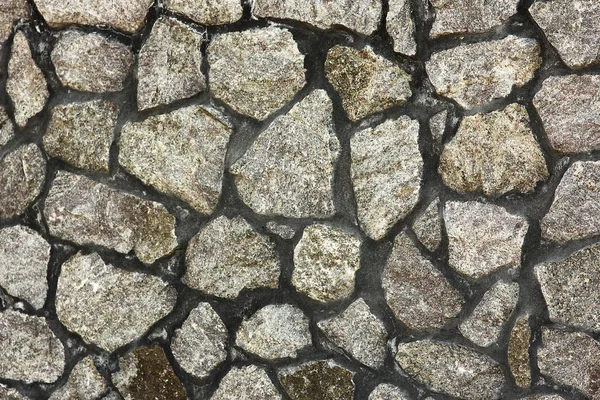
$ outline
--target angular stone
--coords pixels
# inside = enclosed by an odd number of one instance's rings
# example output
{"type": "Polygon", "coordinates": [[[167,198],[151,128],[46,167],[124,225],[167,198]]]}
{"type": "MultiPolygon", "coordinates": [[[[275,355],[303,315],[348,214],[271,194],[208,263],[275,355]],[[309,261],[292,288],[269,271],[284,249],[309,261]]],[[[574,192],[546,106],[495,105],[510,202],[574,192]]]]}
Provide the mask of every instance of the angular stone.
{"type": "Polygon", "coordinates": [[[50,396],[49,400],[96,399],[108,389],[107,383],[97,370],[91,356],[88,356],[77,363],[71,372],[67,381],[64,385],[60,387],[50,396]]]}
{"type": "Polygon", "coordinates": [[[504,208],[495,205],[471,201],[467,202],[453,202],[447,202],[444,212],[444,217],[449,243],[449,265],[458,272],[470,278],[475,279],[491,274],[501,269],[510,269],[519,266],[521,261],[521,248],[529,226],[525,218],[508,213],[504,208]]]}
{"type": "Polygon", "coordinates": [[[14,127],[9,117],[4,108],[0,107],[0,150],[14,135],[14,127]]]}
{"type": "Polygon", "coordinates": [[[409,83],[412,78],[397,65],[386,59],[374,53],[372,49],[368,46],[360,50],[338,45],[329,50],[325,64],[325,70],[328,80],[339,94],[344,108],[350,120],[355,121],[393,106],[405,103],[411,95],[409,83]]]}
{"type": "Polygon", "coordinates": [[[417,219],[413,225],[412,229],[421,243],[431,251],[435,251],[440,244],[442,239],[442,219],[439,213],[439,201],[437,198],[431,202],[427,208],[417,219]]]}
{"type": "Polygon", "coordinates": [[[404,116],[394,120],[388,120],[374,128],[369,128],[356,133],[351,140],[351,176],[357,204],[358,218],[363,229],[368,236],[376,240],[382,239],[393,225],[408,214],[417,203],[423,168],[423,160],[418,145],[419,122],[404,116]]]}
{"type": "Polygon", "coordinates": [[[43,317],[32,316],[11,310],[0,311],[0,338],[2,338],[2,346],[0,346],[0,377],[4,379],[21,380],[28,383],[36,381],[47,382],[54,382],[61,376],[64,366],[64,348],[59,339],[55,337],[43,317]]]}
{"type": "Polygon", "coordinates": [[[208,48],[208,58],[210,66],[210,89],[215,96],[240,113],[262,121],[293,99],[295,95],[305,84],[304,56],[300,53],[291,33],[287,30],[271,26],[266,28],[219,34],[212,40],[208,48]]]}
{"type": "Polygon", "coordinates": [[[202,25],[216,25],[232,23],[237,21],[242,18],[243,10],[241,2],[237,0],[165,0],[165,7],[171,11],[185,16],[202,25]]]}
{"type": "Polygon", "coordinates": [[[508,365],[518,387],[529,387],[531,384],[531,374],[529,352],[529,344],[531,337],[531,330],[528,321],[528,314],[518,319],[511,331],[508,348],[508,365]]]}
{"type": "Polygon", "coordinates": [[[336,364],[331,360],[322,360],[320,361],[314,361],[302,364],[296,367],[289,367],[282,370],[278,373],[279,379],[286,392],[292,400],[312,400],[316,399],[325,400],[352,400],[354,393],[353,373],[350,371],[336,364]]]}
{"type": "Polygon", "coordinates": [[[464,301],[461,295],[429,261],[423,258],[416,247],[404,232],[396,237],[393,248],[385,267],[382,277],[382,285],[387,303],[397,317],[411,329],[441,328],[450,320],[458,315],[462,307],[464,301]]]}
{"type": "Polygon", "coordinates": [[[0,9],[0,45],[9,38],[10,34],[12,33],[13,27],[18,20],[27,18],[29,16],[30,10],[26,0],[3,0],[0,9]]]}
{"type": "Polygon", "coordinates": [[[416,54],[415,27],[413,20],[412,21],[410,2],[407,0],[389,0],[389,9],[386,18],[386,26],[388,34],[391,36],[394,46],[394,51],[403,54],[412,56],[416,54]]]}
{"type": "Polygon", "coordinates": [[[58,282],[56,298],[56,313],[61,322],[70,330],[80,335],[86,342],[95,344],[111,352],[141,336],[156,322],[168,314],[174,308],[176,297],[175,290],[157,277],[141,273],[124,271],[104,262],[96,253],[85,255],[78,253],[63,264],[58,282]]]}
{"type": "Polygon", "coordinates": [[[532,79],[535,72],[542,62],[540,46],[537,41],[527,38],[521,38],[512,35],[502,39],[469,44],[434,53],[426,64],[427,73],[438,94],[455,100],[459,105],[467,109],[482,106],[494,100],[509,95],[512,90],[513,86],[521,87],[532,79]]]}
{"type": "Polygon", "coordinates": [[[83,176],[64,171],[58,171],[45,202],[44,214],[51,234],[65,240],[69,240],[81,245],[91,243],[107,247],[121,253],[127,253],[133,250],[142,262],[149,264],[173,251],[177,245],[175,233],[175,219],[162,204],[142,199],[129,194],[123,193],[83,176]]]}
{"type": "Polygon", "coordinates": [[[72,30],[68,30],[61,34],[51,53],[51,59],[56,71],[56,73],[63,85],[80,91],[99,92],[111,92],[123,90],[125,84],[125,80],[129,77],[134,60],[134,56],[130,47],[97,33],[88,33],[72,30]]]}
{"type": "Polygon", "coordinates": [[[323,218],[333,215],[335,211],[333,201],[333,176],[340,146],[333,129],[332,112],[332,103],[324,90],[315,90],[298,103],[285,115],[277,117],[258,137],[247,151],[230,169],[235,179],[235,183],[241,199],[257,213],[284,216],[290,218],[323,218]]]}
{"type": "MultiPolygon", "coordinates": [[[[4,400],[27,400],[27,398],[19,393],[17,390],[10,388],[6,388],[0,385],[0,397],[4,400]]],[[[0,13],[0,17],[2,16],[0,13]]]]}
{"type": "Polygon", "coordinates": [[[445,394],[467,400],[477,400],[496,399],[500,398],[502,388],[505,383],[505,378],[500,365],[487,356],[466,347],[449,343],[424,340],[399,344],[396,360],[403,370],[411,377],[423,384],[432,391],[441,392],[445,394]]]}
{"type": "Polygon", "coordinates": [[[371,393],[368,398],[368,400],[409,400],[405,392],[398,388],[390,384],[387,384],[379,384],[371,393]]]}
{"type": "Polygon", "coordinates": [[[210,399],[213,400],[259,400],[257,399],[281,400],[282,397],[264,369],[255,365],[250,365],[241,367],[234,366],[221,381],[218,388],[210,399]]]}
{"type": "Polygon", "coordinates": [[[226,360],[227,356],[226,346],[228,339],[228,331],[218,314],[214,310],[209,303],[201,303],[192,310],[180,329],[175,331],[171,344],[171,348],[173,355],[181,367],[193,376],[201,379],[207,377],[217,365],[226,360]]]}
{"type": "Polygon", "coordinates": [[[435,9],[436,17],[430,33],[430,37],[438,37],[444,35],[456,33],[480,33],[503,24],[511,16],[517,13],[518,0],[498,0],[490,2],[486,1],[470,0],[430,0],[435,9]]]}
{"type": "Polygon", "coordinates": [[[170,195],[175,196],[187,202],[202,214],[210,214],[215,208],[220,197],[224,170],[224,162],[230,135],[232,130],[221,114],[215,110],[195,105],[178,109],[169,113],[152,116],[141,122],[129,122],[124,125],[120,139],[119,162],[126,171],[137,177],[144,183],[170,195]]]}
{"type": "Polygon", "coordinates": [[[435,145],[441,145],[446,126],[448,111],[444,110],[430,118],[430,128],[433,140],[435,145]]]}
{"type": "Polygon", "coordinates": [[[190,241],[186,255],[186,263],[187,269],[183,280],[185,284],[211,295],[231,299],[235,299],[242,290],[252,290],[262,287],[277,288],[280,271],[280,263],[273,243],[265,236],[261,235],[254,230],[246,220],[239,216],[231,219],[225,216],[220,216],[208,224],[190,241]]]}
{"type": "Polygon", "coordinates": [[[348,233],[322,224],[316,224],[306,227],[301,238],[294,250],[294,268],[291,281],[292,285],[300,292],[317,301],[324,302],[339,300],[350,296],[354,289],[355,273],[360,267],[360,240],[348,233]]]}

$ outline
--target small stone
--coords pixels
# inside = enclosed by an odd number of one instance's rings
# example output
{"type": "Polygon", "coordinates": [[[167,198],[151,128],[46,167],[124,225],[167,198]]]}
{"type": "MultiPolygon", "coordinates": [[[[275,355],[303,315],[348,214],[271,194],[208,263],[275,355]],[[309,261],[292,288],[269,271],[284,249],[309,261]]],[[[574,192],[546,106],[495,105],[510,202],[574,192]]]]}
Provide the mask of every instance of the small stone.
{"type": "Polygon", "coordinates": [[[509,95],[512,90],[513,86],[521,87],[532,79],[542,60],[540,47],[537,41],[527,38],[522,38],[510,35],[504,39],[488,41],[465,45],[434,53],[426,64],[427,73],[438,94],[455,100],[459,105],[467,109],[482,106],[494,100],[509,95]]]}
{"type": "Polygon", "coordinates": [[[63,85],[80,91],[99,92],[110,92],[119,91],[124,88],[126,79],[130,76],[131,68],[134,62],[134,56],[130,48],[120,42],[106,37],[97,33],[87,33],[73,30],[69,30],[61,34],[51,54],[51,59],[59,78],[63,85]]]}
{"type": "Polygon", "coordinates": [[[317,301],[324,302],[340,300],[351,295],[354,289],[355,273],[360,267],[360,241],[351,234],[342,231],[322,224],[316,224],[305,228],[301,238],[294,250],[294,268],[291,281],[292,285],[300,292],[317,301]]]}
{"type": "Polygon", "coordinates": [[[333,108],[332,103],[324,90],[315,90],[294,106],[287,114],[277,117],[258,137],[247,151],[230,169],[234,177],[236,186],[241,199],[258,214],[279,215],[290,218],[325,218],[333,215],[335,211],[333,201],[333,177],[340,146],[333,129],[332,112],[333,108]]]}
{"type": "Polygon", "coordinates": [[[0,107],[0,150],[14,135],[14,127],[9,117],[4,108],[0,107]]]}
{"type": "Polygon", "coordinates": [[[167,315],[174,308],[176,295],[175,291],[160,279],[154,276],[122,270],[105,263],[96,253],[85,255],[78,253],[63,264],[58,282],[56,298],[56,313],[61,322],[70,330],[80,335],[86,342],[93,343],[111,352],[141,336],[157,321],[167,315]]]}
{"type": "Polygon", "coordinates": [[[208,224],[190,241],[186,254],[186,264],[187,268],[183,282],[193,288],[214,296],[231,299],[235,299],[242,290],[251,290],[263,287],[277,288],[280,271],[280,263],[274,245],[267,237],[256,232],[248,222],[239,216],[231,219],[225,216],[220,216],[208,224]]]}
{"type": "Polygon", "coordinates": [[[0,377],[4,379],[21,380],[28,383],[38,381],[50,383],[56,381],[63,372],[65,358],[63,345],[50,329],[43,317],[32,316],[10,310],[0,311],[0,338],[2,338],[2,346],[0,346],[0,377]]]}
{"type": "Polygon", "coordinates": [[[417,219],[413,225],[413,231],[421,243],[431,251],[435,251],[440,244],[442,239],[442,220],[439,213],[439,201],[437,198],[431,202],[427,208],[417,219]]]}
{"type": "Polygon", "coordinates": [[[226,103],[237,112],[262,121],[292,100],[295,95],[305,84],[304,56],[300,53],[291,33],[287,30],[271,26],[271,27],[219,34],[212,40],[208,48],[208,58],[210,66],[210,89],[216,97],[226,103]]]}
{"type": "Polygon", "coordinates": [[[276,234],[284,239],[292,239],[295,235],[296,231],[291,227],[287,225],[277,223],[273,221],[269,221],[266,225],[267,230],[272,233],[276,234]]]}
{"type": "Polygon", "coordinates": [[[552,394],[554,395],[537,395],[531,396],[521,399],[522,400],[563,400],[565,399],[561,396],[557,395],[552,394]]]}
{"type": "Polygon", "coordinates": [[[218,314],[214,310],[209,303],[201,303],[192,310],[180,329],[175,331],[171,344],[171,348],[173,355],[181,367],[187,372],[200,379],[206,378],[215,367],[227,359],[227,351],[228,331],[218,314]]]}
{"type": "Polygon", "coordinates": [[[471,201],[469,202],[447,202],[444,212],[444,217],[449,243],[449,265],[458,272],[470,278],[475,279],[491,274],[501,269],[511,269],[520,265],[522,245],[529,226],[526,220],[522,217],[508,213],[504,208],[495,205],[471,201]]]}
{"type": "Polygon", "coordinates": [[[213,400],[260,400],[264,399],[273,400],[281,400],[282,397],[264,369],[255,365],[247,365],[249,366],[238,367],[234,366],[221,381],[218,388],[210,399],[213,400]]]}
{"type": "Polygon", "coordinates": [[[344,108],[350,120],[355,121],[396,105],[405,103],[411,95],[411,90],[409,84],[411,77],[398,66],[390,61],[374,53],[370,46],[360,50],[338,45],[329,50],[325,64],[325,70],[328,80],[339,94],[344,108]]]}
{"type": "Polygon", "coordinates": [[[162,204],[142,199],[129,194],[123,193],[83,176],[64,171],[58,171],[45,202],[44,214],[51,234],[65,240],[69,240],[81,245],[91,243],[107,247],[121,253],[127,253],[133,250],[141,262],[149,264],[173,251],[177,245],[175,233],[175,219],[162,204]]]}
{"type": "Polygon", "coordinates": [[[175,196],[189,203],[199,212],[205,214],[211,214],[217,205],[221,192],[225,157],[230,135],[232,130],[220,113],[212,109],[196,105],[177,109],[169,113],[152,116],[141,122],[129,122],[124,125],[120,139],[119,162],[126,171],[137,177],[144,183],[170,195],[175,196]]]}
{"type": "Polygon", "coordinates": [[[30,10],[26,0],[2,0],[2,5],[0,8],[0,46],[8,39],[13,30],[13,27],[18,20],[29,18],[30,10]]]}
{"type": "Polygon", "coordinates": [[[109,173],[109,155],[119,113],[117,106],[111,102],[99,100],[55,106],[51,112],[50,122],[44,137],[44,148],[49,156],[60,159],[79,168],[86,169],[97,172],[109,173]]]}
{"type": "Polygon", "coordinates": [[[481,33],[503,24],[513,15],[517,13],[518,0],[499,0],[490,2],[484,1],[460,0],[430,0],[435,9],[436,17],[431,30],[430,36],[434,38],[444,35],[458,33],[481,33]]]}
{"type": "MultiPolygon", "coordinates": [[[[16,389],[6,388],[0,385],[0,398],[4,400],[27,400],[27,398],[19,393],[16,389]]],[[[2,17],[1,13],[0,15],[0,19],[2,17]]]]}
{"type": "Polygon", "coordinates": [[[46,80],[42,72],[33,59],[28,40],[20,30],[14,37],[8,67],[8,76],[6,84],[6,90],[14,105],[14,111],[16,123],[21,127],[25,126],[29,119],[40,112],[43,108],[49,96],[49,93],[46,80]]]}
{"type": "Polygon", "coordinates": [[[405,392],[394,386],[390,384],[379,384],[371,393],[368,398],[368,400],[409,400],[405,392]]]}
{"type": "Polygon", "coordinates": [[[362,298],[355,301],[339,315],[329,319],[318,322],[318,326],[332,342],[346,351],[360,362],[372,368],[376,369],[382,367],[387,354],[387,332],[383,324],[370,310],[368,306],[362,298]]]}
{"type": "Polygon", "coordinates": [[[59,400],[96,399],[107,390],[107,383],[97,370],[91,357],[88,356],[77,363],[71,372],[67,381],[63,386],[58,388],[50,397],[49,400],[59,400]]]}
{"type": "Polygon", "coordinates": [[[351,176],[358,209],[358,216],[361,226],[368,236],[376,240],[382,239],[393,225],[406,216],[417,203],[423,168],[423,161],[418,144],[419,123],[405,116],[392,120],[388,120],[374,128],[369,128],[356,133],[351,140],[351,176]]]}
{"type": "Polygon", "coordinates": [[[391,36],[394,46],[394,51],[400,53],[411,56],[416,55],[415,28],[413,20],[412,21],[410,2],[407,0],[389,0],[389,9],[386,18],[386,26],[388,34],[391,36]]]}
{"type": "Polygon", "coordinates": [[[528,314],[518,319],[511,331],[508,348],[508,361],[511,372],[515,380],[517,386],[525,388],[531,386],[531,374],[529,352],[529,344],[531,337],[531,330],[528,321],[528,314]]]}
{"type": "Polygon", "coordinates": [[[242,3],[238,0],[165,0],[165,7],[172,12],[180,14],[202,25],[216,25],[233,23],[241,19],[243,12],[242,3]]]}
{"type": "Polygon", "coordinates": [[[505,378],[499,364],[494,360],[483,354],[466,347],[450,343],[422,340],[413,342],[399,344],[396,360],[403,370],[411,377],[423,384],[432,391],[441,392],[445,394],[467,400],[475,400],[496,399],[500,398],[502,388],[505,383],[505,378]]]}
{"type": "Polygon", "coordinates": [[[336,364],[331,360],[323,360],[319,361],[314,361],[302,364],[296,367],[289,367],[282,370],[278,373],[281,384],[286,392],[292,400],[352,400],[354,393],[353,373],[350,371],[336,364]]]}
{"type": "Polygon", "coordinates": [[[443,110],[430,118],[430,128],[434,144],[438,146],[441,145],[446,127],[447,118],[448,112],[447,110],[443,110]]]}

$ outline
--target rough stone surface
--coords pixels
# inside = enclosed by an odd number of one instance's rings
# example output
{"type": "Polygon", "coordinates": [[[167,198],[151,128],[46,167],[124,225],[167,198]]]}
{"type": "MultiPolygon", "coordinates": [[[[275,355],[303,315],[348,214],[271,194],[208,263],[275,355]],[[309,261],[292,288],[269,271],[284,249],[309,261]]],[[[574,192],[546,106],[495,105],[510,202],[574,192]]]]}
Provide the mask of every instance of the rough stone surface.
{"type": "Polygon", "coordinates": [[[272,221],[269,221],[266,225],[266,227],[270,232],[278,235],[284,239],[292,239],[295,235],[296,231],[292,227],[272,221]]]}
{"type": "Polygon", "coordinates": [[[565,399],[561,396],[552,394],[550,395],[536,395],[528,397],[521,399],[522,400],[563,400],[565,399]]]}
{"type": "Polygon", "coordinates": [[[351,175],[357,206],[358,218],[363,229],[370,237],[376,240],[383,238],[394,224],[407,215],[417,202],[423,169],[423,160],[418,145],[419,122],[404,116],[397,119],[388,120],[374,128],[369,128],[356,133],[351,140],[351,175]]]}
{"type": "Polygon", "coordinates": [[[439,212],[439,200],[435,199],[417,219],[413,225],[412,229],[421,243],[431,251],[435,251],[440,244],[442,239],[442,219],[439,212]]]}
{"type": "Polygon", "coordinates": [[[253,29],[241,32],[232,32],[219,35],[212,40],[208,48],[208,59],[210,66],[210,88],[214,95],[240,113],[262,121],[289,102],[305,84],[304,56],[300,53],[291,33],[287,30],[273,27],[259,29],[253,29]]]}
{"type": "Polygon", "coordinates": [[[0,11],[0,46],[8,39],[13,29],[13,27],[17,21],[25,19],[29,16],[30,10],[26,0],[2,0],[0,11]]]}
{"type": "Polygon", "coordinates": [[[257,400],[260,399],[279,400],[283,399],[264,369],[254,365],[249,365],[242,367],[233,367],[221,381],[218,388],[210,399],[213,400],[257,400]],[[245,388],[241,392],[240,388],[245,388]]]}
{"type": "Polygon", "coordinates": [[[339,143],[333,129],[331,101],[324,90],[315,90],[298,103],[285,115],[277,117],[258,137],[249,149],[230,169],[234,177],[236,186],[241,199],[257,213],[295,218],[304,218],[311,217],[324,218],[334,214],[333,193],[333,175],[339,152],[339,143]]]}
{"type": "Polygon", "coordinates": [[[517,386],[524,387],[529,387],[531,384],[531,375],[529,351],[529,344],[531,337],[531,331],[528,320],[530,315],[524,315],[517,320],[510,334],[508,349],[508,361],[511,372],[517,386]]]}
{"type": "Polygon", "coordinates": [[[353,400],[354,389],[353,373],[329,360],[322,360],[305,363],[297,367],[289,367],[280,371],[278,374],[281,384],[289,396],[293,400],[308,400],[312,399],[329,400],[353,400]]]}
{"type": "Polygon", "coordinates": [[[165,7],[169,10],[187,17],[202,25],[216,25],[232,23],[238,21],[242,16],[243,11],[242,4],[237,0],[165,0],[165,7]]]}
{"type": "Polygon", "coordinates": [[[266,236],[261,235],[254,230],[246,220],[238,216],[231,219],[225,216],[220,216],[208,224],[190,241],[186,255],[186,263],[187,269],[183,280],[187,285],[211,295],[230,299],[234,299],[244,290],[252,290],[262,287],[277,288],[280,272],[280,264],[273,245],[266,236]]]}
{"type": "Polygon", "coordinates": [[[92,357],[88,356],[77,363],[71,372],[67,381],[64,385],[60,387],[50,396],[49,400],[65,400],[88,399],[96,399],[108,389],[106,381],[99,373],[94,364],[92,357]]]}
{"type": "Polygon", "coordinates": [[[411,16],[411,8],[409,0],[389,0],[389,9],[386,18],[386,28],[393,41],[395,51],[403,54],[412,56],[416,54],[415,30],[415,26],[411,16]]]}
{"type": "Polygon", "coordinates": [[[409,397],[400,389],[390,384],[379,384],[371,393],[368,398],[368,400],[409,400],[409,397]]]}
{"type": "Polygon", "coordinates": [[[437,149],[441,145],[446,127],[448,113],[447,109],[438,113],[431,117],[430,122],[430,127],[432,138],[437,149]]]}
{"type": "Polygon", "coordinates": [[[17,390],[0,386],[0,397],[4,400],[27,400],[27,398],[19,393],[17,390]]]}
{"type": "Polygon", "coordinates": [[[0,150],[14,135],[14,127],[9,117],[4,108],[0,107],[0,150]]]}
{"type": "Polygon", "coordinates": [[[497,0],[493,1],[471,0],[430,0],[435,9],[436,17],[430,33],[430,37],[438,37],[444,35],[458,33],[480,33],[502,24],[511,16],[517,12],[518,0],[497,0]]]}

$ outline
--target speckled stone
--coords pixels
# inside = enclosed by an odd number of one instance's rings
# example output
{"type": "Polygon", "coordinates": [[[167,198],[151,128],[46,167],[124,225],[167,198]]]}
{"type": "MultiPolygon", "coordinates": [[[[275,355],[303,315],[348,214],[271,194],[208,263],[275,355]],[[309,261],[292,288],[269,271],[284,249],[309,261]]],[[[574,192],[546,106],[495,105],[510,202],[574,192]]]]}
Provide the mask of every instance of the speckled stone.
{"type": "Polygon", "coordinates": [[[430,128],[432,137],[436,151],[442,143],[444,132],[445,132],[448,113],[447,110],[443,110],[430,118],[430,128]]]}
{"type": "Polygon", "coordinates": [[[264,369],[255,365],[247,365],[249,366],[238,367],[234,366],[221,381],[218,388],[210,399],[215,400],[281,400],[282,397],[264,369]]]}
{"type": "Polygon", "coordinates": [[[0,45],[9,38],[15,24],[18,20],[22,20],[28,18],[30,11],[28,4],[26,0],[2,0],[2,5],[0,8],[0,45]]]}
{"type": "Polygon", "coordinates": [[[369,394],[368,400],[409,400],[409,398],[402,390],[397,387],[390,384],[384,384],[380,384],[369,394]]]}
{"type": "Polygon", "coordinates": [[[0,385],[0,397],[4,400],[27,400],[27,398],[19,393],[17,390],[10,388],[6,388],[0,385]]]}
{"type": "Polygon", "coordinates": [[[287,114],[277,117],[258,137],[247,151],[230,169],[241,199],[258,214],[279,215],[291,218],[324,218],[334,214],[333,193],[333,176],[340,146],[333,129],[332,112],[332,103],[324,90],[315,90],[294,106],[287,114]]]}
{"type": "Polygon", "coordinates": [[[374,128],[370,128],[357,132],[351,140],[351,175],[357,206],[358,218],[361,226],[367,235],[376,240],[383,238],[394,224],[403,218],[410,212],[417,202],[423,169],[423,160],[418,145],[419,122],[404,116],[397,119],[388,120],[374,128]]]}
{"type": "Polygon", "coordinates": [[[394,51],[403,54],[412,56],[416,54],[415,30],[415,26],[411,16],[411,11],[410,1],[406,0],[389,0],[389,9],[386,18],[386,26],[388,34],[391,36],[394,46],[394,51]]]}
{"type": "Polygon", "coordinates": [[[274,221],[270,221],[265,225],[268,231],[277,235],[284,239],[291,239],[295,236],[296,230],[290,226],[284,224],[280,224],[274,221]]]}
{"type": "Polygon", "coordinates": [[[517,13],[518,0],[496,0],[491,2],[478,0],[430,0],[435,9],[436,17],[430,33],[430,37],[438,37],[444,35],[456,33],[480,33],[491,29],[504,23],[511,16],[517,13]]]}
{"type": "Polygon", "coordinates": [[[240,0],[165,0],[164,6],[172,12],[180,14],[202,25],[216,25],[232,23],[237,21],[242,17],[243,9],[240,0]]]}
{"type": "Polygon", "coordinates": [[[190,241],[186,254],[186,264],[187,268],[183,281],[191,287],[211,295],[230,299],[234,299],[244,290],[252,290],[262,287],[277,288],[280,272],[280,264],[273,244],[267,237],[256,232],[248,222],[239,216],[231,219],[225,216],[220,216],[207,225],[190,241]]]}
{"type": "Polygon", "coordinates": [[[415,221],[412,228],[415,234],[421,243],[431,251],[435,251],[440,244],[442,239],[442,219],[439,210],[439,200],[436,198],[415,221]]]}
{"type": "Polygon", "coordinates": [[[312,400],[316,399],[325,400],[352,400],[354,393],[353,373],[350,371],[336,364],[331,360],[322,360],[320,361],[314,361],[302,364],[296,367],[290,367],[280,370],[278,374],[281,384],[290,398],[293,400],[312,400]]]}
{"type": "Polygon", "coordinates": [[[0,150],[14,135],[14,127],[9,117],[4,108],[0,107],[0,150]]]}
{"type": "Polygon", "coordinates": [[[563,396],[552,394],[548,394],[550,395],[535,395],[520,399],[522,400],[564,400],[563,396]]]}
{"type": "Polygon", "coordinates": [[[529,315],[524,315],[517,320],[510,333],[508,349],[508,363],[513,377],[517,386],[525,388],[531,386],[531,375],[529,351],[529,344],[531,337],[531,330],[528,323],[529,315]]]}
{"type": "Polygon", "coordinates": [[[91,356],[87,356],[76,364],[74,368],[70,373],[67,381],[64,385],[60,387],[50,396],[49,400],[66,400],[89,399],[96,399],[108,389],[107,383],[97,370],[91,356]]]}
{"type": "Polygon", "coordinates": [[[240,113],[262,121],[289,102],[305,84],[304,56],[300,53],[291,33],[287,30],[271,26],[266,28],[219,34],[212,40],[208,48],[208,59],[210,66],[210,89],[214,95],[240,113]]]}

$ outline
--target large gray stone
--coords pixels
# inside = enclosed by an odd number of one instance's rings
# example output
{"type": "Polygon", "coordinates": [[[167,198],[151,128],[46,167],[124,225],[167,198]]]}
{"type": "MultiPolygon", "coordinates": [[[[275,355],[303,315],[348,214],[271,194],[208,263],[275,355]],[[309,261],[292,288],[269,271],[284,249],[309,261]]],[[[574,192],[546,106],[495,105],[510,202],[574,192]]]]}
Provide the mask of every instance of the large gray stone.
{"type": "Polygon", "coordinates": [[[312,361],[296,366],[288,367],[283,369],[278,372],[278,376],[281,384],[288,395],[293,400],[352,400],[354,393],[353,373],[350,371],[338,365],[333,360],[321,360],[317,361],[312,361]]]}
{"type": "Polygon", "coordinates": [[[96,399],[108,389],[106,380],[100,374],[96,368],[91,356],[87,356],[76,364],[74,368],[70,373],[67,381],[64,385],[60,387],[50,396],[49,400],[66,400],[89,399],[96,399]]]}
{"type": "Polygon", "coordinates": [[[517,13],[518,0],[496,0],[492,1],[476,0],[430,0],[435,9],[436,17],[430,33],[431,37],[438,37],[444,35],[458,33],[480,33],[502,24],[511,16],[517,13]]]}
{"type": "Polygon", "coordinates": [[[415,27],[411,14],[412,11],[409,0],[390,0],[388,12],[386,16],[386,26],[388,34],[391,36],[394,46],[394,51],[400,53],[411,56],[416,54],[415,27]]]}
{"type": "Polygon", "coordinates": [[[0,45],[9,38],[10,34],[12,33],[13,27],[17,21],[25,19],[29,16],[30,10],[26,0],[2,0],[2,5],[0,8],[0,45]]]}
{"type": "Polygon", "coordinates": [[[282,397],[264,369],[255,365],[249,365],[240,367],[234,366],[223,378],[219,384],[219,386],[210,399],[213,400],[260,400],[264,399],[275,400],[281,400],[282,397]]]}
{"type": "Polygon", "coordinates": [[[4,108],[0,107],[0,150],[14,135],[14,127],[9,117],[4,108]]]}
{"type": "Polygon", "coordinates": [[[238,21],[242,16],[243,12],[242,3],[238,0],[165,0],[165,7],[169,10],[187,17],[202,25],[216,25],[232,23],[238,21]]]}
{"type": "Polygon", "coordinates": [[[531,339],[531,331],[528,320],[530,315],[524,315],[517,319],[510,333],[508,348],[508,363],[511,372],[517,385],[525,388],[530,386],[532,381],[531,374],[529,351],[529,343],[531,339]]]}

